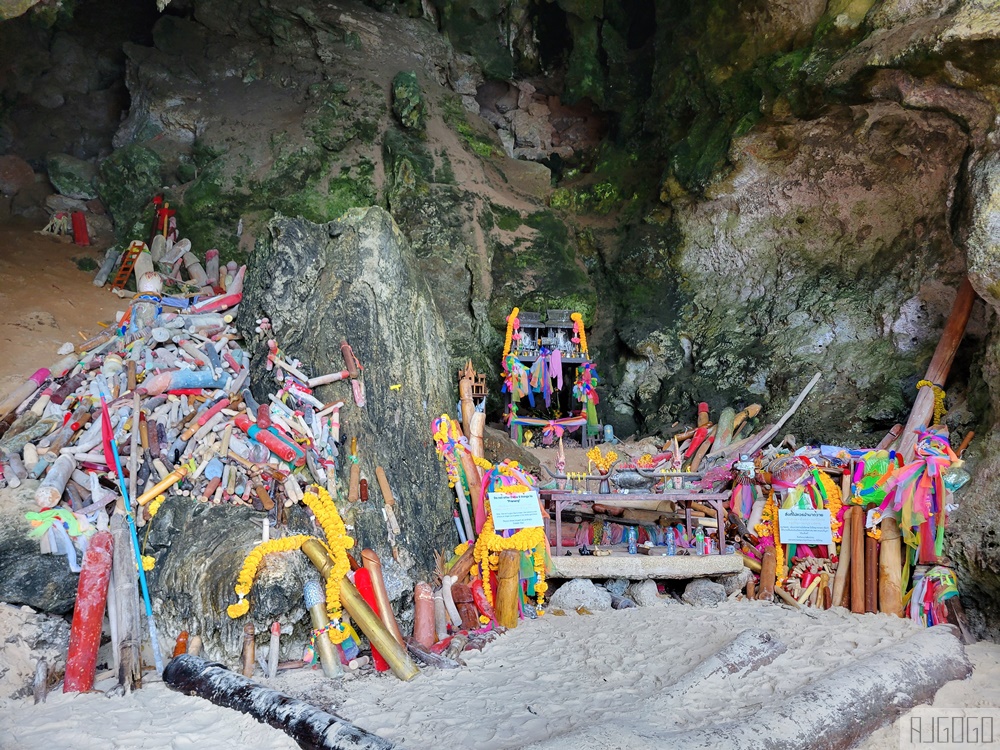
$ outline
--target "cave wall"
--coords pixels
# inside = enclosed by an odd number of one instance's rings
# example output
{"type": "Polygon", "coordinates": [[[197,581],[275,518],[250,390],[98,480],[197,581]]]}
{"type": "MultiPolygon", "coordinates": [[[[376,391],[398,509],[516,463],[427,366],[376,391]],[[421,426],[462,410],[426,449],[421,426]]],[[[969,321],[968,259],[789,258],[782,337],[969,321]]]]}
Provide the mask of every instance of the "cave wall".
{"type": "MultiPolygon", "coordinates": [[[[506,0],[340,3],[197,0],[171,5],[145,38],[122,45],[130,107],[111,140],[115,151],[74,137],[66,114],[52,115],[51,138],[99,168],[95,185],[124,243],[144,225],[147,198],[164,187],[197,254],[217,246],[225,257],[244,260],[276,212],[324,225],[353,208],[381,205],[391,213],[429,287],[450,369],[470,358],[496,382],[504,318],[511,307],[582,309],[603,376],[601,416],[621,433],[654,432],[693,418],[694,404],[763,403],[766,417],[779,414],[816,370],[825,377],[788,429],[801,439],[868,444],[905,417],[962,275],[968,271],[981,296],[948,388],[952,428],[988,431],[997,415],[994,310],[1000,296],[995,249],[996,119],[1000,73],[1000,16],[977,0],[914,3],[902,0],[648,2],[644,0],[506,0]],[[540,138],[567,132],[574,104],[593,108],[604,124],[600,146],[512,160],[512,134],[495,128],[518,117],[540,138]],[[410,72],[427,117],[416,129],[392,115],[393,79],[401,70],[410,72]]],[[[4,144],[13,151],[47,153],[12,130],[18,116],[37,119],[60,72],[83,44],[71,25],[25,26],[22,19],[0,25],[0,32],[39,41],[38,73],[16,65],[4,68],[4,144]]],[[[974,529],[973,519],[994,500],[988,486],[997,445],[979,447],[983,488],[970,485],[956,521],[955,547],[971,587],[994,590],[996,548],[989,531],[974,529]]],[[[92,94],[119,86],[96,64],[87,83],[64,84],[92,94]]]]}

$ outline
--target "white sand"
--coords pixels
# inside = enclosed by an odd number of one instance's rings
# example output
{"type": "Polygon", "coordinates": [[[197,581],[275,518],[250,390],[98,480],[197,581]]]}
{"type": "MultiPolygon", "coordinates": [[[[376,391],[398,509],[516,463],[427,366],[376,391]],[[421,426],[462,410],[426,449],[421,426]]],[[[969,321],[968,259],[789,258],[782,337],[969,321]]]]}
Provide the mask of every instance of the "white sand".
{"type": "MultiPolygon", "coordinates": [[[[477,652],[466,652],[467,669],[451,671],[427,671],[408,684],[387,675],[355,677],[338,686],[328,683],[318,671],[293,671],[278,676],[270,686],[314,703],[407,748],[516,748],[538,746],[579,750],[636,746],[636,738],[645,738],[653,747],[658,733],[688,729],[695,732],[707,723],[732,719],[752,721],[753,713],[851,660],[864,658],[913,634],[918,627],[907,621],[880,615],[853,616],[840,609],[803,615],[775,605],[730,601],[713,608],[694,608],[673,603],[656,607],[561,617],[549,614],[537,621],[527,621],[477,652]],[[749,626],[768,630],[788,646],[788,651],[747,678],[714,677],[678,702],[666,699],[664,689],[749,626]]],[[[132,697],[109,699],[100,694],[67,696],[55,692],[45,705],[33,706],[30,699],[0,703],[0,748],[141,748],[145,750],[239,746],[270,748],[296,748],[284,734],[237,713],[151,684],[132,697]]],[[[939,692],[935,706],[1000,706],[1000,646],[980,643],[969,650],[978,670],[971,680],[949,684],[939,692]]],[[[896,729],[879,730],[863,747],[874,750],[898,747],[896,729]]]]}

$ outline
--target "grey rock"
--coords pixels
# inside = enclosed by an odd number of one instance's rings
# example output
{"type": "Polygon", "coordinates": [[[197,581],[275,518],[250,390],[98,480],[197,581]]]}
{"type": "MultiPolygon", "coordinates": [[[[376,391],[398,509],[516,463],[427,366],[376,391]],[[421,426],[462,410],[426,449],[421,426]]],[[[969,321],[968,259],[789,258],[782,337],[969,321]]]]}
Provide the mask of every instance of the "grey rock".
{"type": "MultiPolygon", "coordinates": [[[[0,490],[0,601],[27,605],[42,612],[62,615],[70,612],[75,602],[78,574],[71,572],[65,556],[39,553],[39,541],[26,537],[32,527],[24,514],[40,510],[32,498],[39,482],[25,479],[19,488],[0,490]]],[[[78,561],[83,557],[78,552],[78,561]]]]}
{"type": "Polygon", "coordinates": [[[639,581],[630,584],[625,594],[640,607],[644,607],[666,605],[673,602],[672,598],[660,596],[655,581],[651,579],[639,581]]]}
{"type": "Polygon", "coordinates": [[[610,579],[604,583],[604,588],[614,595],[620,597],[625,595],[625,592],[629,584],[629,580],[625,579],[610,579]]]}
{"type": "MultiPolygon", "coordinates": [[[[170,636],[186,629],[201,636],[208,656],[231,664],[241,654],[244,625],[251,620],[262,635],[261,644],[267,643],[270,624],[276,620],[292,628],[292,634],[282,640],[283,653],[294,659],[308,639],[310,624],[302,599],[303,583],[319,575],[305,556],[297,551],[269,555],[260,568],[249,597],[251,608],[247,616],[233,620],[226,613],[226,607],[238,600],[233,588],[245,557],[261,540],[260,520],[264,515],[244,506],[223,505],[215,506],[193,502],[188,497],[172,496],[166,500],[153,520],[149,532],[147,552],[156,559],[156,566],[147,575],[158,628],[165,640],[161,646],[166,650],[170,636]]],[[[297,507],[289,523],[289,533],[304,533],[322,536],[309,519],[304,509],[297,507]]]]}
{"type": "Polygon", "coordinates": [[[746,588],[747,583],[753,578],[753,574],[747,567],[735,574],[720,577],[716,581],[724,587],[727,596],[746,588]]]}
{"type": "Polygon", "coordinates": [[[558,588],[549,600],[551,608],[570,610],[574,610],[582,606],[593,612],[612,609],[612,594],[602,588],[597,586],[589,579],[572,579],[558,588]]]}
{"type": "Polygon", "coordinates": [[[97,167],[91,163],[66,154],[53,154],[48,157],[47,162],[48,177],[50,181],[60,195],[75,199],[90,200],[97,198],[97,192],[94,184],[97,176],[97,167]]]}
{"type": "Polygon", "coordinates": [[[82,200],[57,194],[51,194],[46,197],[44,203],[46,208],[53,213],[61,212],[87,211],[86,202],[82,200]]]}
{"type": "Polygon", "coordinates": [[[720,603],[726,599],[726,591],[723,585],[707,579],[695,579],[688,583],[681,597],[683,602],[695,606],[711,606],[720,603]]]}
{"type": "MultiPolygon", "coordinates": [[[[345,436],[357,436],[363,476],[374,477],[376,466],[382,466],[396,495],[396,513],[401,527],[399,567],[384,563],[385,578],[400,578],[400,592],[413,586],[406,577],[431,573],[435,551],[457,544],[452,518],[453,500],[428,432],[432,420],[454,408],[454,376],[444,346],[445,330],[413,251],[389,214],[381,208],[351,209],[338,220],[324,225],[279,216],[269,222],[267,236],[259,239],[251,261],[237,323],[253,356],[251,379],[255,396],[261,401],[277,387],[272,374],[265,371],[267,336],[254,333],[256,319],[267,316],[273,322],[273,337],[312,374],[342,369],[341,339],[347,339],[364,369],[368,405],[358,408],[340,383],[318,388],[317,397],[325,401],[347,400],[340,413],[345,436]]],[[[392,560],[378,500],[351,509],[357,548],[373,547],[385,561],[392,560]]]]}

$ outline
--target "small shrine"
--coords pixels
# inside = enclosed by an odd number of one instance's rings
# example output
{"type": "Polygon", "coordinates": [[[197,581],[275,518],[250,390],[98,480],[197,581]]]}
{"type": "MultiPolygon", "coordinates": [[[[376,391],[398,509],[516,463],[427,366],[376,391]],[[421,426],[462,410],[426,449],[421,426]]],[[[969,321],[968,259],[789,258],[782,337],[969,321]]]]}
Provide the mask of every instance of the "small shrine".
{"type": "Polygon", "coordinates": [[[509,427],[511,438],[520,444],[531,442],[537,437],[540,445],[553,445],[566,433],[578,433],[583,447],[591,447],[601,432],[596,413],[598,376],[590,357],[582,313],[565,310],[548,310],[543,322],[541,313],[522,311],[515,307],[508,317],[502,365],[504,382],[505,420],[509,427]]]}

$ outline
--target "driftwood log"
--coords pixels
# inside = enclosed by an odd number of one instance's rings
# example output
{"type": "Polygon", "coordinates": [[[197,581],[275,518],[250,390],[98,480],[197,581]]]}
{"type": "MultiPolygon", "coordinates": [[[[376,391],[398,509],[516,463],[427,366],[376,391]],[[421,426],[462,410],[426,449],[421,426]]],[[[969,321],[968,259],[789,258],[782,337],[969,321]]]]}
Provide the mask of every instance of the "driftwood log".
{"type": "Polygon", "coordinates": [[[306,750],[388,750],[395,747],[393,743],[368,732],[332,714],[273,690],[261,686],[217,664],[188,654],[173,658],[163,671],[163,681],[172,689],[185,694],[199,696],[215,704],[246,713],[258,721],[284,731],[306,750]]]}
{"type": "MultiPolygon", "coordinates": [[[[883,725],[889,723],[915,705],[928,702],[946,682],[967,678],[973,671],[963,647],[950,626],[936,626],[927,629],[866,659],[853,661],[804,688],[754,711],[752,715],[738,721],[700,727],[698,731],[664,733],[656,737],[656,746],[684,750],[704,750],[727,747],[749,750],[797,750],[805,747],[838,750],[851,747],[883,725]]],[[[574,738],[560,737],[561,745],[551,744],[543,747],[572,747],[574,738]]]]}

